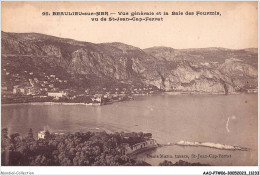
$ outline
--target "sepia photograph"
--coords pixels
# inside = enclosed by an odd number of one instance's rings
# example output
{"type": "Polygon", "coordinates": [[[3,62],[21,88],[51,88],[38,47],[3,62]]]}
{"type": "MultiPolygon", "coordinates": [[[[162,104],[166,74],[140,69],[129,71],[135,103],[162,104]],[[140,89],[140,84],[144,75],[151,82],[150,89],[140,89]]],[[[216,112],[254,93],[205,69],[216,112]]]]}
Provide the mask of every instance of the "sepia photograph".
{"type": "Polygon", "coordinates": [[[1,1],[1,166],[161,166],[258,166],[258,2],[233,1],[209,2],[147,2],[141,1],[101,2],[95,1],[83,2],[61,1],[57,2],[1,1]]]}

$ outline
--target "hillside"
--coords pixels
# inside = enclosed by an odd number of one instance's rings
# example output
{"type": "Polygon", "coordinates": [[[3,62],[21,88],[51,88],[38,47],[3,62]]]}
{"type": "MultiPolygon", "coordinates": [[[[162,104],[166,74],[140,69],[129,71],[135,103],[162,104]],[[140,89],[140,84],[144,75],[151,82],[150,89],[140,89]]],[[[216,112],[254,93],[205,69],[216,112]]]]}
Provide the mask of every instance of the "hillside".
{"type": "Polygon", "coordinates": [[[52,74],[62,80],[66,79],[68,83],[65,87],[85,88],[101,87],[122,86],[132,87],[136,85],[152,85],[168,91],[179,91],[217,93],[230,93],[247,89],[253,89],[257,88],[257,76],[258,72],[257,59],[258,56],[257,49],[252,48],[241,50],[234,50],[222,48],[180,49],[175,49],[167,47],[155,47],[142,50],[140,48],[116,42],[112,43],[105,43],[97,44],[66,39],[35,33],[10,33],[2,32],[2,86],[11,87],[18,84],[29,84],[28,77],[25,73],[32,72],[36,77],[41,78],[45,74],[52,74]],[[14,75],[19,76],[17,80],[14,75]]]}

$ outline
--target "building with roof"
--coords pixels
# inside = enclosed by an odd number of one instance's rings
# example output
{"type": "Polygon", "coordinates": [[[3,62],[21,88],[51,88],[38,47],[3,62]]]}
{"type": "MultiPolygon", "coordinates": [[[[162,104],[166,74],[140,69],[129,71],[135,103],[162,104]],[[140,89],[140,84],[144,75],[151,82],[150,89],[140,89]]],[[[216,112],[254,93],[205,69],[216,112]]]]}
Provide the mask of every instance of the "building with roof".
{"type": "Polygon", "coordinates": [[[149,140],[146,140],[142,142],[135,144],[131,146],[130,145],[125,143],[123,144],[122,145],[122,149],[123,147],[122,152],[124,154],[132,154],[142,152],[144,150],[153,149],[151,148],[156,148],[158,145],[156,141],[157,140],[151,139],[147,139],[149,140]]]}

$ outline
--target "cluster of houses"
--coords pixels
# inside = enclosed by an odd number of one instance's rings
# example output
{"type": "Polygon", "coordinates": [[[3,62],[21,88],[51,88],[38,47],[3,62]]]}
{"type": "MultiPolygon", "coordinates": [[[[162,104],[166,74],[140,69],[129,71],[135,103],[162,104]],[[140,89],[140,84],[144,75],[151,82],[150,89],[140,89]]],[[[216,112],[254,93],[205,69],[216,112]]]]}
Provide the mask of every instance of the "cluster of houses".
{"type": "Polygon", "coordinates": [[[258,92],[258,88],[254,89],[247,89],[247,92],[250,93],[257,93],[258,92]]]}
{"type": "Polygon", "coordinates": [[[13,94],[17,94],[28,95],[36,95],[40,93],[40,91],[36,88],[30,86],[26,86],[16,85],[13,87],[13,94]]]}
{"type": "MultiPolygon", "coordinates": [[[[33,77],[34,78],[29,78],[29,82],[31,87],[35,87],[41,92],[55,92],[59,91],[61,85],[66,85],[68,82],[68,80],[64,80],[57,77],[55,76],[57,75],[46,75],[45,73],[41,73],[43,74],[41,78],[33,77]]],[[[28,73],[31,75],[32,74],[33,76],[33,72],[28,73]]]]}
{"type": "Polygon", "coordinates": [[[159,89],[155,89],[154,87],[141,87],[139,88],[133,88],[131,91],[132,94],[151,94],[156,93],[154,92],[158,90],[159,89]]]}
{"type": "Polygon", "coordinates": [[[127,99],[127,95],[136,94],[152,94],[159,90],[153,86],[144,86],[120,87],[115,86],[111,88],[104,87],[97,89],[76,90],[71,87],[69,81],[61,78],[54,74],[40,73],[35,73],[32,71],[21,71],[21,73],[13,73],[4,68],[3,67],[2,72],[6,77],[2,82],[1,87],[3,98],[5,98],[7,103],[15,102],[19,102],[42,101],[53,99],[54,101],[58,101],[67,100],[72,102],[85,103],[84,99],[90,103],[97,103],[101,104],[105,100],[109,100],[110,102],[117,101],[123,101],[127,99]],[[90,98],[92,100],[86,100],[90,98]],[[25,97],[26,101],[23,100],[25,97]]]}
{"type": "MultiPolygon", "coordinates": [[[[132,94],[152,94],[159,90],[159,89],[154,86],[136,86],[134,87],[127,88],[125,87],[119,87],[109,88],[103,87],[102,90],[99,90],[94,93],[98,94],[102,94],[107,96],[111,95],[115,95],[132,94]]],[[[86,89],[85,92],[87,94],[88,94],[92,91],[88,89],[86,89]]]]}
{"type": "Polygon", "coordinates": [[[34,74],[34,72],[25,70],[20,73],[11,73],[5,68],[2,69],[2,74],[4,74],[6,79],[2,82],[2,90],[6,92],[8,91],[14,93],[12,94],[31,95],[36,95],[49,92],[58,92],[60,91],[60,87],[66,87],[68,80],[64,80],[60,78],[59,78],[54,74],[47,75],[46,73],[34,74]],[[7,86],[7,82],[11,82],[13,84],[10,88],[10,86],[11,85],[7,86]]]}
{"type": "MultiPolygon", "coordinates": [[[[62,84],[67,84],[69,80],[63,80],[59,78],[54,75],[46,75],[43,72],[44,76],[45,77],[40,79],[32,76],[35,74],[32,72],[27,73],[31,76],[26,82],[30,83],[26,85],[22,84],[23,85],[19,84],[13,86],[13,91],[12,89],[13,94],[32,95],[43,94],[43,93],[48,95],[46,96],[54,97],[58,98],[63,97],[68,95],[64,90],[56,86],[62,84]]],[[[100,94],[103,94],[104,96],[108,96],[112,94],[142,94],[152,94],[156,91],[155,87],[135,87],[130,89],[123,87],[125,88],[114,88],[109,90],[105,87],[100,91],[99,89],[100,94]]],[[[90,91],[89,89],[85,89],[85,94],[88,95],[90,91]]],[[[8,87],[3,87],[6,88],[8,87]]]]}

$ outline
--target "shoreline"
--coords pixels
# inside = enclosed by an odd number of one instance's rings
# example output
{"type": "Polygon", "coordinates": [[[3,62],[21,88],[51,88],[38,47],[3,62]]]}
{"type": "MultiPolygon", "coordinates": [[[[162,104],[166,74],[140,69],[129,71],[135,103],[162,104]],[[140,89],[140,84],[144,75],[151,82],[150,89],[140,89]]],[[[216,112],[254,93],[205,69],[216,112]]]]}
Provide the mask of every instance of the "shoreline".
{"type": "Polygon", "coordinates": [[[179,141],[179,142],[172,144],[174,145],[186,147],[205,147],[217,149],[221,150],[225,150],[240,151],[248,151],[251,149],[244,147],[237,146],[222,144],[218,143],[206,142],[197,142],[183,141],[179,141]]]}
{"type": "Polygon", "coordinates": [[[2,104],[4,103],[0,104],[3,106],[20,105],[77,105],[92,106],[103,106],[99,104],[93,104],[79,103],[75,103],[59,102],[26,102],[24,103],[6,103],[2,104]]]}
{"type": "Polygon", "coordinates": [[[247,94],[258,94],[258,92],[253,92],[249,93],[245,92],[235,92],[226,94],[224,93],[219,93],[215,92],[217,93],[200,92],[163,92],[163,94],[170,95],[232,95],[247,94]]]}
{"type": "MultiPolygon", "coordinates": [[[[102,104],[86,103],[80,103],[62,102],[27,102],[21,103],[23,102],[15,103],[1,103],[1,106],[5,106],[20,105],[69,105],[76,105],[93,106],[100,106],[114,104],[112,103],[125,102],[123,101],[114,101],[116,102],[106,104],[102,104]]],[[[142,97],[146,96],[163,95],[209,95],[207,96],[213,95],[211,96],[218,95],[226,95],[222,93],[208,93],[190,92],[163,92],[160,94],[135,94],[132,96],[137,97],[142,96],[142,97]]],[[[258,92],[250,93],[238,92],[234,92],[236,93],[227,94],[227,95],[234,95],[249,94],[254,94],[258,95],[258,92]]]]}

